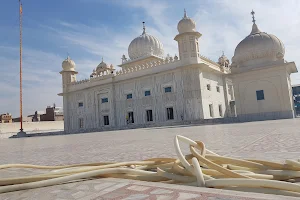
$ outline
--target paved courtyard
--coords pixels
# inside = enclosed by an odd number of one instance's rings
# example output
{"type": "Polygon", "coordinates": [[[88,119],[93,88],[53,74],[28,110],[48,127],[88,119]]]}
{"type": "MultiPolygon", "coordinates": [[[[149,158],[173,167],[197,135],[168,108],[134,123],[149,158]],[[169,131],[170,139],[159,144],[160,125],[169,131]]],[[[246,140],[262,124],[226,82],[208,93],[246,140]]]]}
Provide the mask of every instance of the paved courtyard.
{"type": "MultiPolygon", "coordinates": [[[[92,162],[126,161],[141,160],[153,157],[176,157],[173,145],[174,136],[178,134],[183,135],[195,140],[200,140],[204,142],[207,148],[221,155],[226,155],[234,157],[265,159],[284,162],[284,159],[298,159],[300,156],[300,118],[296,119],[267,121],[232,124],[206,125],[201,126],[197,125],[151,128],[117,131],[102,132],[81,134],[25,138],[19,139],[0,139],[0,164],[15,163],[25,163],[47,165],[61,165],[92,162]]],[[[109,181],[93,180],[95,183],[89,181],[77,183],[73,187],[77,190],[72,190],[72,194],[64,194],[71,191],[67,188],[72,186],[69,184],[25,191],[14,192],[0,195],[0,199],[15,199],[16,195],[22,199],[39,199],[38,195],[51,190],[43,199],[108,199],[107,192],[101,196],[99,190],[96,190],[96,185],[109,184],[109,181]],[[63,198],[58,194],[62,193],[66,196],[63,198]],[[94,193],[94,197],[89,198],[86,196],[92,196],[94,193]],[[94,188],[92,191],[88,188],[94,188]]],[[[31,169],[21,170],[0,170],[0,178],[32,174],[31,169]]],[[[117,180],[112,180],[112,185],[120,184],[120,194],[130,193],[131,183],[116,183],[117,180]]],[[[154,189],[149,188],[144,190],[148,193],[141,196],[131,199],[160,199],[158,198],[152,198],[150,194],[154,189]]],[[[221,198],[216,196],[210,199],[248,199],[248,198],[227,197],[221,198]]],[[[169,195],[170,199],[180,199],[180,191],[176,191],[173,197],[169,195]]],[[[122,195],[112,199],[125,199],[122,195]]],[[[202,199],[209,199],[209,195],[204,198],[205,194],[202,199]]],[[[168,196],[168,194],[160,194],[163,196],[168,196]]],[[[196,192],[195,195],[200,194],[196,192]]]]}

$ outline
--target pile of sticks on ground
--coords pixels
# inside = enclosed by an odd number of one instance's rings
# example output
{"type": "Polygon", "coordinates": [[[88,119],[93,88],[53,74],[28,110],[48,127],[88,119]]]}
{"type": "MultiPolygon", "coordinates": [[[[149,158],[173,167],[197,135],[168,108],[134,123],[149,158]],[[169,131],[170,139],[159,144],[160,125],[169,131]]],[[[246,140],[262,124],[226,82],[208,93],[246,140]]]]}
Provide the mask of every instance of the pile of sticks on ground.
{"type": "Polygon", "coordinates": [[[136,161],[113,163],[93,163],[62,166],[42,166],[22,164],[16,164],[0,165],[0,169],[13,168],[22,168],[51,169],[52,171],[42,174],[32,176],[12,178],[0,179],[0,193],[50,186],[75,181],[97,178],[104,178],[108,177],[128,179],[183,185],[224,189],[231,190],[283,195],[300,197],[300,185],[296,182],[300,180],[300,162],[291,160],[286,160],[284,164],[262,160],[255,160],[237,159],[229,157],[220,156],[206,148],[203,142],[199,141],[194,141],[182,136],[176,135],[174,142],[177,158],[154,158],[142,161],[136,161]],[[188,145],[191,154],[184,156],[179,145],[179,141],[188,145]]]}

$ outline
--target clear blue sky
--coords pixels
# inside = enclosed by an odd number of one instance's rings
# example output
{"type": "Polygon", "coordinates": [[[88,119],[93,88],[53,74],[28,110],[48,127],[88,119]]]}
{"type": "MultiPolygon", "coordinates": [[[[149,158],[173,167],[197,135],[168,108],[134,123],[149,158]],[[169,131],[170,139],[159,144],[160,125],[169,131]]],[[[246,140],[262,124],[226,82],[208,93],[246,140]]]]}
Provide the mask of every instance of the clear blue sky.
{"type": "MultiPolygon", "coordinates": [[[[231,59],[237,44],[250,33],[252,22],[250,13],[253,8],[256,12],[257,24],[261,30],[278,36],[286,46],[286,59],[300,64],[299,54],[300,50],[299,46],[300,40],[298,36],[300,32],[300,1],[294,0],[283,1],[277,0],[269,0],[263,1],[255,0],[250,2],[225,0],[191,0],[187,1],[175,0],[55,0],[48,1],[23,0],[23,36],[24,60],[23,64],[24,70],[24,112],[27,116],[37,110],[44,110],[46,106],[54,104],[62,106],[62,98],[56,95],[61,92],[61,77],[59,73],[61,69],[61,63],[68,53],[75,62],[79,74],[78,79],[87,78],[92,71],[101,61],[101,57],[104,57],[104,61],[115,66],[119,65],[122,54],[126,54],[129,43],[142,32],[142,21],[146,21],[146,28],[148,33],[157,37],[163,43],[166,54],[174,55],[177,51],[177,44],[173,39],[177,33],[177,24],[183,15],[183,9],[186,8],[188,15],[196,21],[198,31],[203,34],[200,43],[200,53],[216,61],[223,51],[231,59]]],[[[2,0],[0,10],[0,113],[10,112],[17,117],[19,112],[19,95],[18,91],[19,83],[19,13],[18,0],[2,0]]],[[[292,81],[295,85],[300,83],[300,75],[292,75],[292,81]]]]}

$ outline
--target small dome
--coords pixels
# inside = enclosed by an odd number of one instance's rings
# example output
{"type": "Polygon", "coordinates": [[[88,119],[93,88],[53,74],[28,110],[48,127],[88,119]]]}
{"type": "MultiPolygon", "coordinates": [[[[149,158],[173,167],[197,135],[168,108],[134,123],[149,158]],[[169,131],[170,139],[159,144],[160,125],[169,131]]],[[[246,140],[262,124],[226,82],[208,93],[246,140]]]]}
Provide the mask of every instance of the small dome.
{"type": "Polygon", "coordinates": [[[284,44],[274,35],[263,32],[261,32],[257,26],[254,21],[250,35],[249,35],[237,45],[232,60],[232,65],[235,66],[237,65],[242,66],[257,64],[265,64],[269,62],[273,62],[279,60],[283,60],[285,52],[284,44]]]}
{"type": "Polygon", "coordinates": [[[187,32],[195,32],[196,25],[195,21],[188,17],[185,10],[184,11],[184,16],[179,22],[177,27],[179,34],[187,32]]]}
{"type": "Polygon", "coordinates": [[[229,64],[229,59],[224,55],[224,51],[221,57],[219,57],[218,62],[220,65],[225,66],[229,64]]]}
{"type": "Polygon", "coordinates": [[[145,28],[145,26],[144,25],[142,35],[141,35],[133,40],[130,44],[128,48],[128,54],[131,60],[132,60],[146,56],[154,55],[155,56],[159,57],[163,57],[164,54],[163,45],[157,38],[146,33],[145,28]]]}
{"type": "Polygon", "coordinates": [[[90,76],[91,77],[93,77],[97,75],[96,72],[96,70],[94,68],[93,71],[90,76]]]}
{"type": "Polygon", "coordinates": [[[109,68],[107,64],[103,61],[103,57],[101,63],[97,66],[96,71],[100,71],[99,70],[101,71],[106,69],[109,68]]]}
{"type": "Polygon", "coordinates": [[[68,56],[62,63],[62,67],[64,71],[75,71],[75,62],[68,56]]]}

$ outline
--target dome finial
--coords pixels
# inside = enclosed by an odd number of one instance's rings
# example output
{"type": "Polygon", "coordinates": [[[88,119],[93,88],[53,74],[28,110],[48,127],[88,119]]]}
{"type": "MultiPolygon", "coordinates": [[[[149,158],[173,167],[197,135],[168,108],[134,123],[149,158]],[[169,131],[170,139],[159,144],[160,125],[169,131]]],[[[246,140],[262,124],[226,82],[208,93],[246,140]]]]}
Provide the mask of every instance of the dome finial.
{"type": "Polygon", "coordinates": [[[224,51],[222,51],[222,56],[226,56],[224,54],[224,51]]]}
{"type": "Polygon", "coordinates": [[[184,7],[184,18],[187,18],[186,9],[184,7]]]}
{"type": "Polygon", "coordinates": [[[102,57],[102,64],[103,62],[103,55],[102,57]]]}
{"type": "Polygon", "coordinates": [[[145,29],[145,22],[141,22],[143,23],[143,34],[142,32],[143,36],[146,32],[145,29]]]}
{"type": "Polygon", "coordinates": [[[256,21],[255,19],[255,15],[254,17],[255,13],[253,10],[253,8],[251,13],[252,17],[253,20],[252,21],[254,25],[256,21]]]}
{"type": "Polygon", "coordinates": [[[255,22],[256,22],[254,14],[256,13],[252,10],[251,14],[252,16],[253,21],[252,19],[253,24],[252,26],[252,30],[250,34],[251,36],[251,34],[260,33],[261,32],[255,22]]]}

